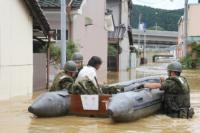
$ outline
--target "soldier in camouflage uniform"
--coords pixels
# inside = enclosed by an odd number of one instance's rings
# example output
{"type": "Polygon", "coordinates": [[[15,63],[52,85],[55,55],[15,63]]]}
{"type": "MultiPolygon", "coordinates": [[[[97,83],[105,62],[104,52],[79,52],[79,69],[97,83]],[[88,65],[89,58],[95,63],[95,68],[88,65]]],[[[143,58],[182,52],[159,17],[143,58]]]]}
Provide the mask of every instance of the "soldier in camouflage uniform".
{"type": "Polygon", "coordinates": [[[163,110],[168,116],[179,118],[192,118],[194,112],[193,108],[190,108],[190,89],[186,79],[180,75],[182,71],[182,68],[180,63],[176,62],[169,64],[167,68],[168,70],[168,78],[160,83],[147,83],[142,86],[145,88],[149,88],[153,89],[160,88],[160,90],[164,90],[163,110]]]}
{"type": "Polygon", "coordinates": [[[54,79],[53,83],[50,89],[48,90],[51,91],[56,91],[64,89],[67,89],[69,93],[72,93],[73,89],[73,86],[74,82],[73,78],[75,75],[75,74],[77,71],[76,65],[74,61],[67,61],[64,67],[64,70],[57,74],[55,78],[54,79]]]}
{"type": "Polygon", "coordinates": [[[79,53],[76,52],[76,54],[75,52],[72,58],[72,59],[76,64],[78,71],[76,73],[75,77],[76,79],[80,71],[83,67],[83,56],[79,53]]]}

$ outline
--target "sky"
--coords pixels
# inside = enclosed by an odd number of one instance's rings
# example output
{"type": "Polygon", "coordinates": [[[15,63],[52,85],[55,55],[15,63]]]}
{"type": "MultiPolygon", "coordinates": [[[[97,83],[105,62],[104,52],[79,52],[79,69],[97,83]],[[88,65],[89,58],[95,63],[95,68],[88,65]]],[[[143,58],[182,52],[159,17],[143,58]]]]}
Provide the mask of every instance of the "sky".
{"type": "MultiPolygon", "coordinates": [[[[184,6],[185,0],[132,0],[133,2],[133,4],[135,4],[149,6],[155,8],[166,9],[170,10],[183,8],[184,6]]],[[[187,0],[190,2],[188,2],[189,4],[198,3],[198,0],[187,0]]]]}

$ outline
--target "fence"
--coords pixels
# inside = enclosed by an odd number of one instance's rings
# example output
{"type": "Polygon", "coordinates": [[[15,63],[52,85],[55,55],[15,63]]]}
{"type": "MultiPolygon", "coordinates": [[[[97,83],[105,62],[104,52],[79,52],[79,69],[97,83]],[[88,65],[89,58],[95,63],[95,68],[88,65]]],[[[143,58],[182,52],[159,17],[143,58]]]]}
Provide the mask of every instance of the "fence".
{"type": "Polygon", "coordinates": [[[33,91],[34,91],[46,88],[47,78],[47,62],[46,53],[34,53],[33,58],[33,91]]]}

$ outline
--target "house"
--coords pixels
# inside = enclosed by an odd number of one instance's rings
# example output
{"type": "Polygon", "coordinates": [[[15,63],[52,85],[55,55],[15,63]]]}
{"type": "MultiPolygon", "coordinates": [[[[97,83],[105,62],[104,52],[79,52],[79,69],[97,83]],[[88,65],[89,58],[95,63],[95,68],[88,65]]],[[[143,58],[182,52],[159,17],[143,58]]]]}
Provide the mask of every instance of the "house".
{"type": "MultiPolygon", "coordinates": [[[[104,27],[105,23],[104,18],[105,20],[106,4],[106,0],[70,0],[72,1],[67,1],[67,8],[68,6],[67,13],[68,13],[67,18],[67,39],[72,40],[77,46],[81,54],[83,55],[84,59],[84,64],[87,65],[88,60],[93,56],[98,56],[102,58],[103,63],[99,70],[98,71],[98,78],[100,81],[100,83],[108,81],[107,80],[107,37],[107,32],[104,27]]],[[[50,23],[51,27],[55,32],[54,37],[54,38],[58,44],[59,43],[60,37],[60,1],[58,0],[39,0],[39,2],[49,23],[50,23]]]]}
{"type": "Polygon", "coordinates": [[[97,73],[100,83],[106,82],[107,80],[107,37],[107,32],[105,28],[104,27],[105,23],[104,18],[105,20],[105,13],[106,9],[105,8],[106,0],[83,0],[80,11],[78,12],[72,12],[72,39],[78,46],[81,53],[83,54],[84,58],[84,64],[87,64],[88,60],[93,56],[98,56],[102,58],[103,63],[97,73]]]}
{"type": "Polygon", "coordinates": [[[0,100],[5,99],[9,99],[10,97],[22,95],[32,94],[33,90],[33,36],[38,39],[39,37],[43,37],[47,38],[50,28],[36,0],[15,0],[13,1],[9,0],[7,1],[0,1],[0,13],[1,17],[0,24],[0,100]]]}
{"type": "MultiPolygon", "coordinates": [[[[198,12],[200,12],[200,3],[196,4],[190,4],[188,7],[188,23],[187,21],[188,27],[188,34],[187,43],[190,44],[193,42],[198,41],[200,41],[200,32],[199,28],[200,20],[198,12]]],[[[183,16],[179,19],[178,24],[178,40],[177,53],[177,57],[180,58],[183,56],[183,50],[184,34],[184,21],[185,21],[183,16]]]]}
{"type": "Polygon", "coordinates": [[[132,7],[132,1],[130,0],[107,0],[106,9],[107,7],[108,12],[110,12],[112,14],[114,22],[114,31],[112,31],[108,32],[108,42],[109,44],[117,49],[118,53],[114,58],[112,57],[108,57],[108,65],[110,65],[109,61],[110,63],[111,61],[111,65],[115,65],[113,69],[112,66],[108,66],[112,68],[110,69],[119,70],[128,70],[126,69],[130,67],[129,61],[131,60],[129,59],[130,53],[130,47],[128,35],[127,30],[128,32],[128,27],[130,24],[130,11],[132,7]]]}

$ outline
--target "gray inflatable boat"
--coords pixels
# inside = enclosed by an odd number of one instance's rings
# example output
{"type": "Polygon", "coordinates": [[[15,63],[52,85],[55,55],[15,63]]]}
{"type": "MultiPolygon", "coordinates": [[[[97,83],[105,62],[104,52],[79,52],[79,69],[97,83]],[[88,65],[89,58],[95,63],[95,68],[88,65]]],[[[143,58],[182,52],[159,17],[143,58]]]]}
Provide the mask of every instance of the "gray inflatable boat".
{"type": "Polygon", "coordinates": [[[133,80],[121,82],[113,84],[108,85],[111,86],[117,86],[115,85],[123,87],[125,92],[129,91],[133,91],[134,90],[139,86],[142,84],[147,83],[159,83],[160,81],[160,77],[156,76],[148,76],[150,77],[141,78],[133,80]]]}
{"type": "Polygon", "coordinates": [[[109,103],[108,108],[108,112],[111,118],[114,122],[126,122],[136,120],[143,117],[153,114],[157,112],[161,109],[161,102],[163,94],[163,91],[161,91],[157,89],[152,90],[148,89],[141,89],[143,90],[138,90],[121,93],[114,95],[109,103]]]}
{"type": "Polygon", "coordinates": [[[66,115],[68,113],[70,104],[70,96],[67,91],[68,90],[62,90],[64,91],[48,92],[44,93],[44,94],[39,96],[32,104],[33,105],[29,106],[28,111],[39,117],[54,117],[66,115]]]}
{"type": "MultiPolygon", "coordinates": [[[[147,109],[149,109],[149,112],[153,113],[159,109],[160,107],[160,102],[161,92],[157,90],[154,90],[150,91],[147,89],[139,91],[135,89],[140,85],[144,83],[154,82],[158,82],[160,81],[159,77],[146,77],[148,78],[143,78],[115,84],[110,85],[110,86],[119,85],[123,87],[126,92],[118,94],[112,96],[112,99],[109,104],[109,113],[114,121],[128,121],[136,118],[137,117],[142,117],[146,115],[146,108],[147,109]],[[157,102],[157,104],[151,104],[154,103],[157,102]]],[[[67,115],[69,111],[71,100],[70,94],[68,94],[67,90],[62,90],[64,91],[48,92],[47,92],[36,99],[28,109],[29,112],[39,117],[54,117],[58,116],[67,115]]]]}

